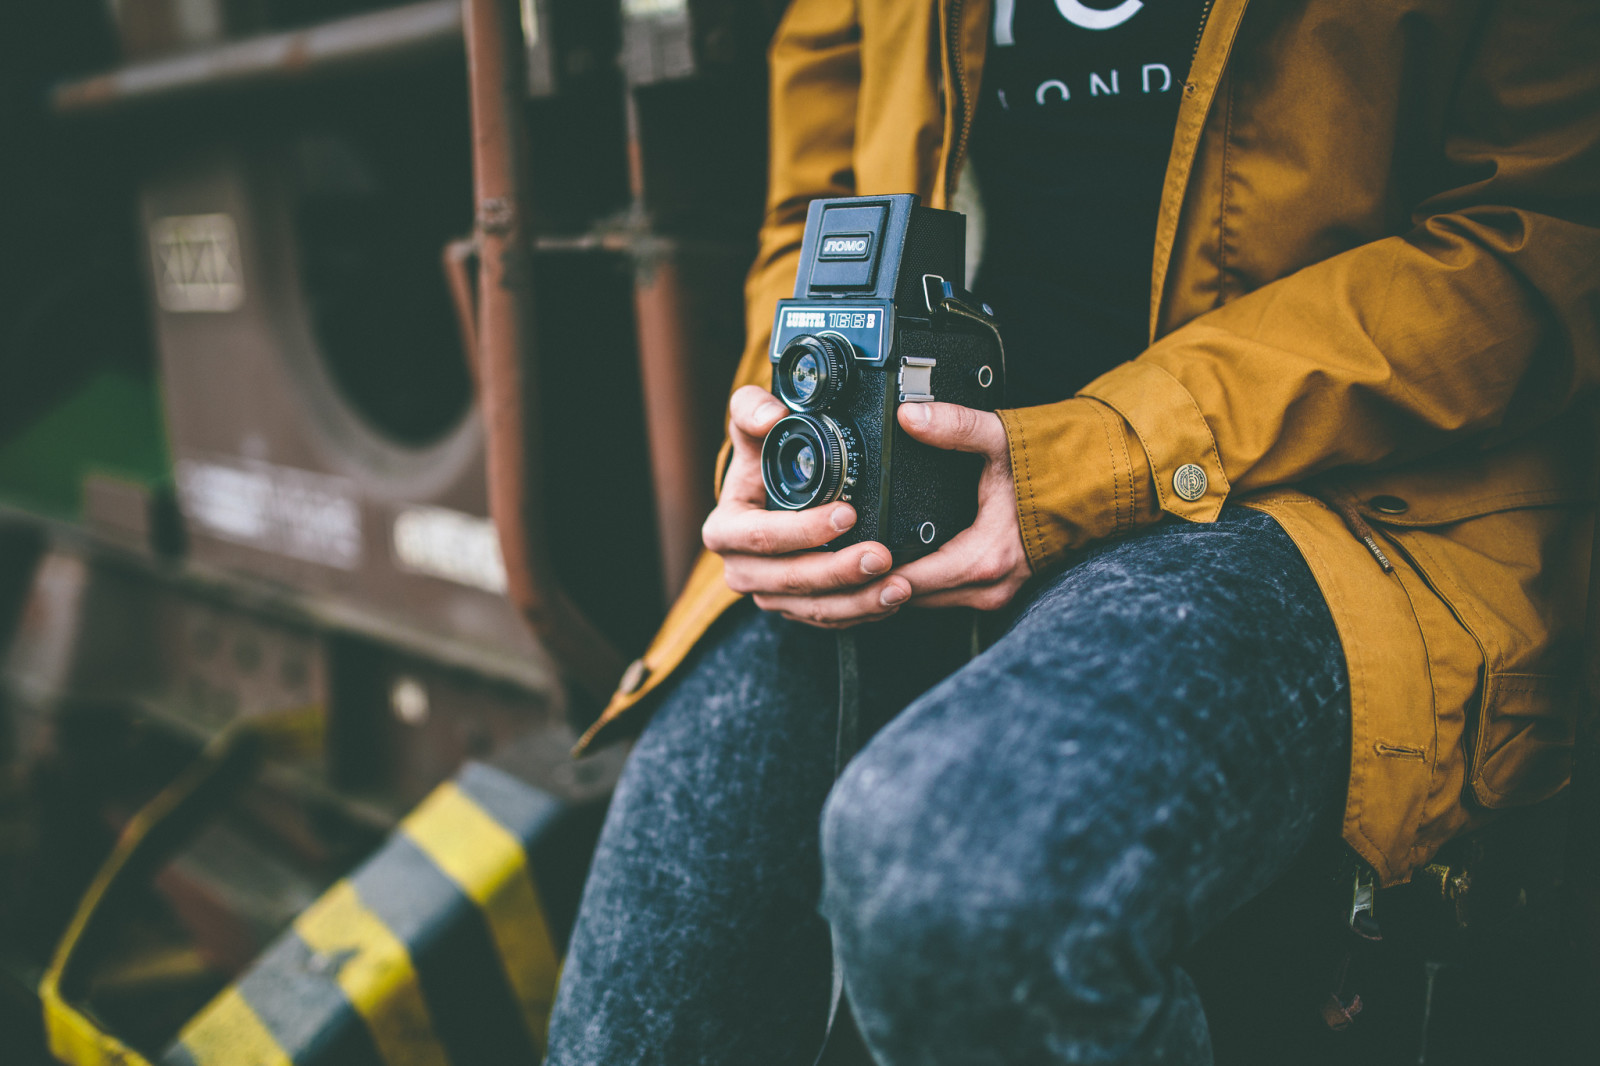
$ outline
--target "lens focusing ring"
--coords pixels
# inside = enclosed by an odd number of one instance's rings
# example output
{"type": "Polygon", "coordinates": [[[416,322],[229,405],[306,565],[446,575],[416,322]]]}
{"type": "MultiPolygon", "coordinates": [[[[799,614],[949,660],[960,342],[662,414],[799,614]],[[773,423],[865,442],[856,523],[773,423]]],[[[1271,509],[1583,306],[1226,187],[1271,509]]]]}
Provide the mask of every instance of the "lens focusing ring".
{"type": "Polygon", "coordinates": [[[836,421],[826,415],[799,413],[784,417],[768,433],[762,448],[762,477],[768,496],[783,509],[797,510],[830,502],[840,497],[852,457],[849,444],[852,437],[836,421]],[[815,472],[805,482],[797,484],[795,478],[785,476],[790,466],[800,466],[792,461],[798,449],[813,448],[815,472]]]}
{"type": "Polygon", "coordinates": [[[811,411],[824,407],[840,394],[849,377],[853,347],[848,340],[838,335],[825,333],[819,335],[801,334],[791,339],[781,352],[775,376],[779,398],[794,411],[811,411]],[[807,375],[812,383],[807,385],[807,375]]]}

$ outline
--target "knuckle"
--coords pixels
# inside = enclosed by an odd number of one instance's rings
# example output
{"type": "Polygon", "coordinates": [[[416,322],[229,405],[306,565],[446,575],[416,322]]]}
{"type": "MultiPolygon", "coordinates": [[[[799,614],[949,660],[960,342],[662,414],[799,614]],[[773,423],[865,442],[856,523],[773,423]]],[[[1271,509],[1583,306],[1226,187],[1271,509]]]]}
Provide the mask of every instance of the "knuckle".
{"type": "Polygon", "coordinates": [[[793,595],[802,595],[811,590],[811,583],[807,581],[800,567],[794,564],[790,564],[783,569],[779,586],[786,592],[793,595]]]}
{"type": "Polygon", "coordinates": [[[1006,586],[997,586],[982,590],[978,593],[975,604],[979,609],[989,611],[998,610],[1006,605],[1011,599],[1011,592],[1006,586]]]}
{"type": "Polygon", "coordinates": [[[1008,571],[1003,561],[991,555],[982,557],[971,570],[977,582],[986,583],[1000,580],[1008,571]]]}
{"type": "Polygon", "coordinates": [[[753,420],[754,413],[763,402],[770,398],[770,393],[756,385],[746,385],[735,391],[730,398],[728,407],[730,418],[742,428],[753,420]]]}
{"type": "Polygon", "coordinates": [[[758,523],[751,528],[749,539],[751,549],[755,554],[768,555],[779,554],[781,548],[777,537],[773,530],[767,525],[758,523]]]}
{"type": "Polygon", "coordinates": [[[720,543],[720,537],[719,509],[711,511],[711,513],[703,523],[701,529],[701,539],[704,546],[713,552],[717,551],[720,543]]]}
{"type": "Polygon", "coordinates": [[[724,578],[726,583],[731,590],[742,595],[757,591],[754,586],[744,568],[727,564],[724,569],[724,578]]]}

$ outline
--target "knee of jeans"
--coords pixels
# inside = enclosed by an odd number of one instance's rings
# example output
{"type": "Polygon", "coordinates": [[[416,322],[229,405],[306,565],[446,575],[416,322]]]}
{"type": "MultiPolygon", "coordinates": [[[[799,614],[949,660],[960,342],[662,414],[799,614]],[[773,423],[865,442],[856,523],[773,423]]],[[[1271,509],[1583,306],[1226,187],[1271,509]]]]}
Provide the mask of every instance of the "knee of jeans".
{"type": "Polygon", "coordinates": [[[963,821],[963,810],[941,790],[937,767],[914,759],[880,760],[869,751],[854,761],[832,790],[823,811],[821,844],[824,870],[823,912],[834,928],[835,937],[854,965],[920,969],[942,965],[938,959],[985,949],[994,923],[1009,924],[1006,900],[963,866],[963,842],[974,829],[963,821]]]}
{"type": "Polygon", "coordinates": [[[1159,876],[1151,856],[1136,844],[1110,848],[1082,839],[1033,839],[1013,825],[986,824],[998,815],[945,789],[937,767],[901,759],[882,766],[868,753],[853,763],[834,788],[823,815],[824,908],[856,992],[891,1011],[896,998],[936,1000],[955,1014],[998,1007],[992,998],[1034,989],[1063,1012],[1102,1012],[1128,1033],[1140,1031],[1160,1002],[1169,928],[1165,894],[1149,890],[1159,876]]]}

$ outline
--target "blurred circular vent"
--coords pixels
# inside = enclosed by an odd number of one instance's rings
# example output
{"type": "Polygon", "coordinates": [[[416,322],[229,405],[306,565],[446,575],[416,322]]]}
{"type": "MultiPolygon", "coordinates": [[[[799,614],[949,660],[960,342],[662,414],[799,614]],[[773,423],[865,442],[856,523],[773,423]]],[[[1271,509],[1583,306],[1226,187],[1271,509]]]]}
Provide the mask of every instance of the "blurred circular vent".
{"type": "Polygon", "coordinates": [[[301,282],[322,357],[343,399],[380,435],[400,445],[419,449],[438,441],[461,423],[472,401],[472,384],[440,266],[441,246],[467,229],[470,197],[467,174],[448,154],[413,131],[387,125],[351,133],[322,133],[300,136],[292,147],[293,216],[301,282]]]}

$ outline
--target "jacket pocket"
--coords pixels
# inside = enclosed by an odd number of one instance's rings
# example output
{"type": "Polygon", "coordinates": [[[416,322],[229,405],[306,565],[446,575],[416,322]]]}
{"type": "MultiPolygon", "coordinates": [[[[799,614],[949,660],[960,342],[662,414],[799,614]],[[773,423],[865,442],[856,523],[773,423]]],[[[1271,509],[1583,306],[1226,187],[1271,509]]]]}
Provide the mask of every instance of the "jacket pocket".
{"type": "Polygon", "coordinates": [[[1486,676],[1482,704],[1483,712],[1474,742],[1468,783],[1476,799],[1485,807],[1494,808],[1532,803],[1552,796],[1570,780],[1577,713],[1578,686],[1573,678],[1554,675],[1491,673],[1486,676]]]}
{"type": "Polygon", "coordinates": [[[1487,451],[1463,449],[1406,468],[1365,473],[1340,485],[1333,494],[1362,516],[1442,601],[1461,629],[1432,633],[1420,617],[1435,688],[1435,720],[1441,727],[1452,718],[1464,727],[1465,785],[1470,797],[1489,809],[1535,802],[1560,790],[1569,780],[1594,517],[1591,421],[1584,412],[1576,412],[1509,445],[1487,451]]]}
{"type": "MultiPolygon", "coordinates": [[[[1429,523],[1413,509],[1402,517],[1383,513],[1403,498],[1396,493],[1363,500],[1358,509],[1443,602],[1477,647],[1443,633],[1423,632],[1436,682],[1443,676],[1477,675],[1476,693],[1465,707],[1435,706],[1437,720],[1459,715],[1465,726],[1466,784],[1472,798],[1487,809],[1534,803],[1559,791],[1569,780],[1576,719],[1581,640],[1593,517],[1588,502],[1541,500],[1538,506],[1507,507],[1503,495],[1478,513],[1458,502],[1443,521],[1429,523]]],[[[1474,686],[1453,686],[1458,693],[1474,686]]]]}

